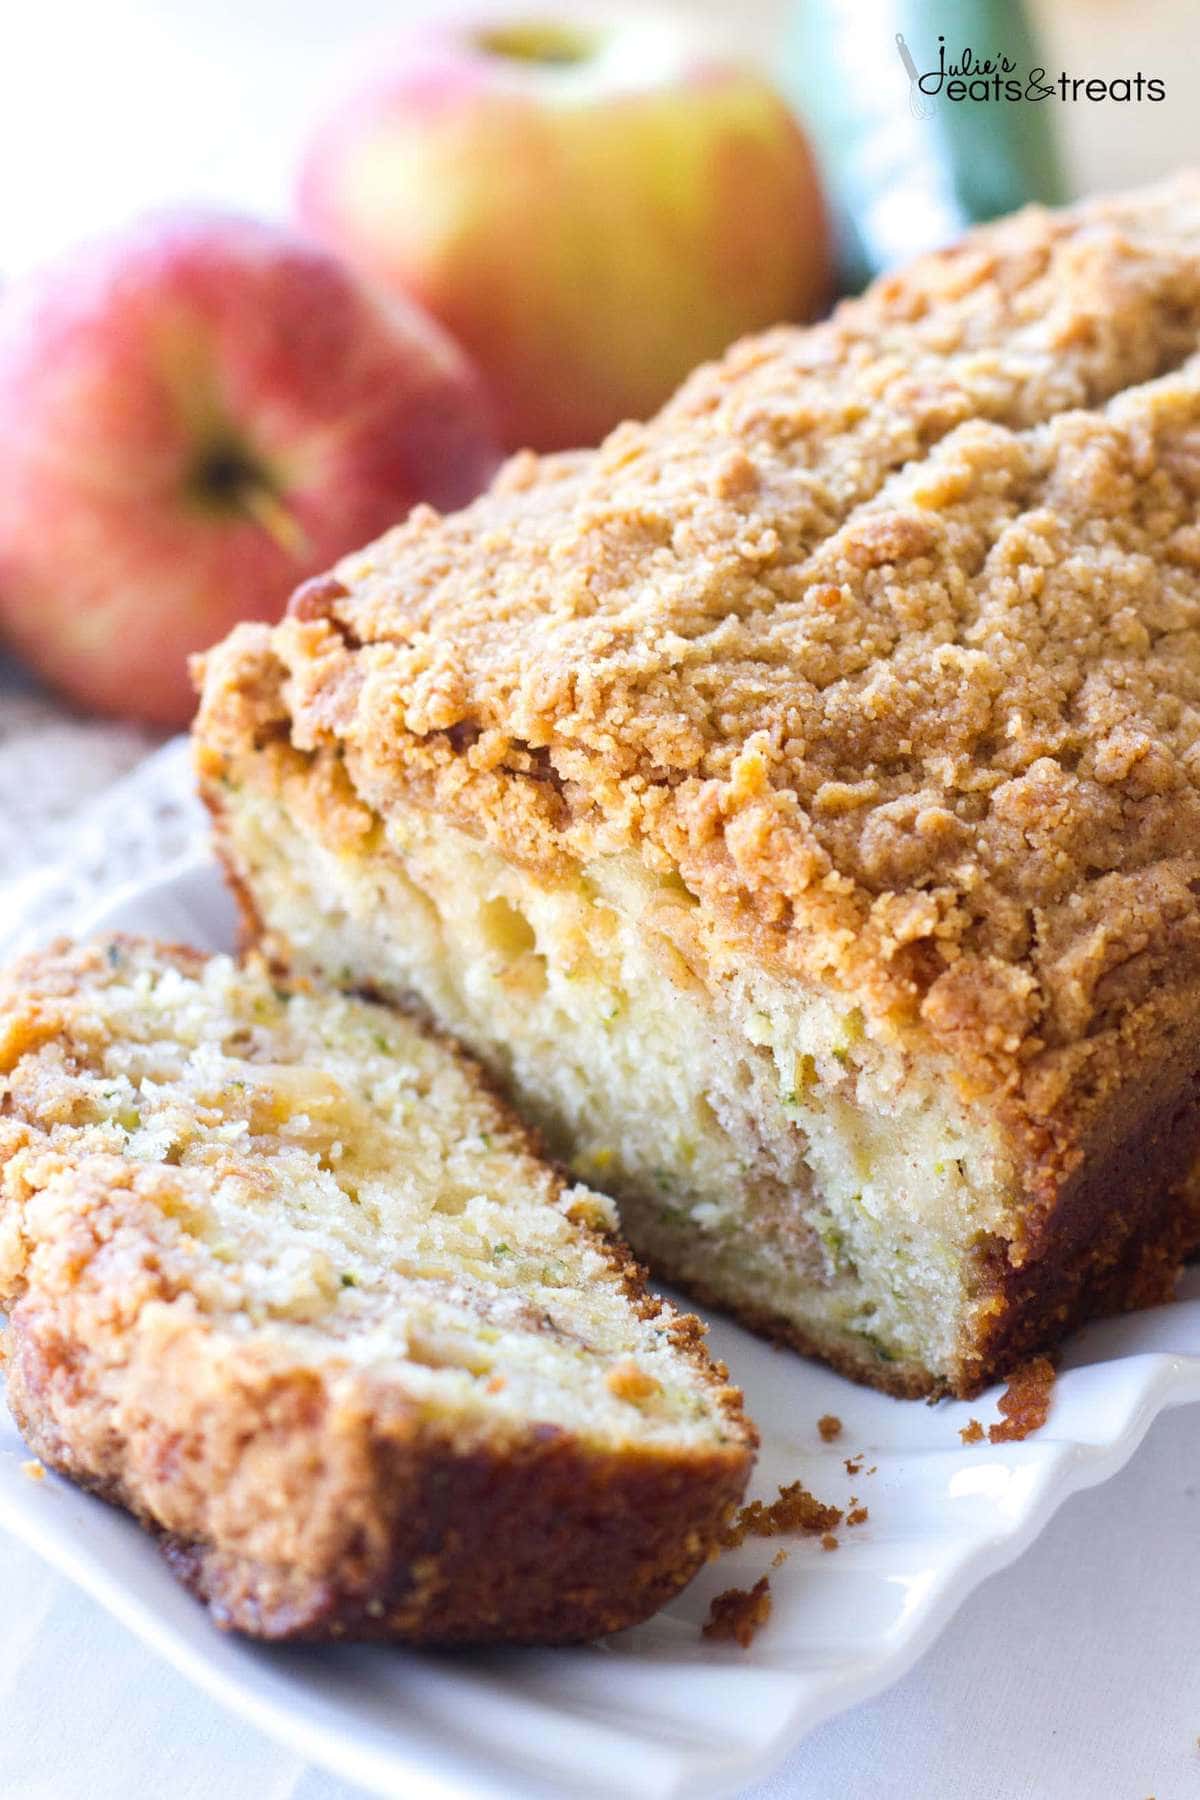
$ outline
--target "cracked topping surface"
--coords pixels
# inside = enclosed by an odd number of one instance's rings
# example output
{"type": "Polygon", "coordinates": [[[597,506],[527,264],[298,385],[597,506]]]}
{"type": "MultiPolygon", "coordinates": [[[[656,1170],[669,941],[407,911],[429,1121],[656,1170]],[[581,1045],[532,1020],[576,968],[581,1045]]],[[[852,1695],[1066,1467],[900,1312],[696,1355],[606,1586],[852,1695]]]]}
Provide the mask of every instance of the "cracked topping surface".
{"type": "Polygon", "coordinates": [[[510,461],[488,496],[449,519],[424,510],[299,597],[279,629],[243,628],[210,659],[200,744],[226,752],[256,721],[285,727],[301,752],[337,742],[357,795],[379,814],[401,797],[442,811],[531,864],[636,843],[652,865],[677,869],[726,937],[801,974],[853,989],[871,1019],[922,1023],[991,1084],[1025,1087],[1024,1104],[1046,1115],[1101,1039],[1111,1082],[1167,972],[1177,993],[1200,969],[1200,181],[1200,177],[1054,215],[1032,209],[882,282],[814,329],[779,328],[699,370],[652,422],[620,427],[597,452],[510,461]]]}

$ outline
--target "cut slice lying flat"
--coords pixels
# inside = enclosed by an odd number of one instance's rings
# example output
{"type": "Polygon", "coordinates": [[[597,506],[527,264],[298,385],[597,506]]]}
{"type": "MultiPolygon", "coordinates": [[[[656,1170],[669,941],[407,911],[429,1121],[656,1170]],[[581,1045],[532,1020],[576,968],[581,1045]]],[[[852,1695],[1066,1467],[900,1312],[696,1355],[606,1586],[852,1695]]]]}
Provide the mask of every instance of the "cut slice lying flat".
{"type": "Polygon", "coordinates": [[[171,1563],[222,1624],[267,1637],[383,1636],[428,1641],[568,1641],[627,1626],[659,1607],[704,1561],[747,1482],[754,1437],[722,1369],[705,1356],[700,1325],[650,1296],[610,1228],[611,1204],[548,1167],[469,1061],[401,1014],[361,1000],[276,988],[264,969],[124,938],[32,957],[0,981],[0,1305],[6,1309],[8,1402],[30,1445],[46,1463],[129,1509],[160,1535],[171,1563]]]}

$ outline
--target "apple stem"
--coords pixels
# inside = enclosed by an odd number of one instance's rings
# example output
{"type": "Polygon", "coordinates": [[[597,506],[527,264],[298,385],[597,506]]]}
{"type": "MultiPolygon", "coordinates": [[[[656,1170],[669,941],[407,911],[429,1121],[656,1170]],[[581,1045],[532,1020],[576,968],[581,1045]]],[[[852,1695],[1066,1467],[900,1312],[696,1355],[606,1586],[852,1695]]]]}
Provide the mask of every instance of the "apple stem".
{"type": "Polygon", "coordinates": [[[476,46],[486,54],[505,60],[551,68],[573,66],[589,61],[597,47],[596,34],[583,28],[549,22],[516,20],[509,24],[502,23],[482,29],[475,37],[476,46]]]}
{"type": "Polygon", "coordinates": [[[305,560],[310,549],[310,540],[298,519],[269,488],[258,483],[246,482],[237,489],[237,503],[253,521],[263,529],[283,551],[297,561],[305,560]]]}

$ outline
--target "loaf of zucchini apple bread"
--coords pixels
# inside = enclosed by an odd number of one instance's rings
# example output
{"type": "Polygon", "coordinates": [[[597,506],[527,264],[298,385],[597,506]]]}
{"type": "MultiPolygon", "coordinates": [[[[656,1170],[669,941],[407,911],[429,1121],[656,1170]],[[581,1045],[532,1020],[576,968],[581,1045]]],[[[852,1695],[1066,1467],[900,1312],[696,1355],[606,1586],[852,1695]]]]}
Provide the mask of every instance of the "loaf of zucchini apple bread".
{"type": "Polygon", "coordinates": [[[1145,193],[1002,221],[878,284],[823,325],[750,339],[695,374],[652,422],[622,426],[597,451],[511,461],[485,498],[448,519],[425,510],[297,595],[283,624],[241,627],[206,659],[197,744],[201,784],[250,935],[280,967],[415,1000],[481,1057],[579,1175],[617,1195],[630,1242],[659,1272],[854,1375],[901,1393],[970,1392],[1091,1312],[1163,1297],[1200,1229],[1200,547],[1200,182],[1190,177],[1145,193]]]}
{"type": "Polygon", "coordinates": [[[706,1358],[698,1323],[655,1300],[609,1227],[612,1203],[561,1178],[467,1060],[404,1016],[364,1000],[274,986],[264,969],[121,938],[35,956],[0,980],[0,1290],[9,1405],[42,1461],[131,1510],[161,1537],[170,1562],[222,1624],[268,1638],[387,1637],[419,1642],[572,1640],[634,1623],[668,1600],[712,1552],[747,1480],[755,1438],[721,1369],[706,1358]]]}

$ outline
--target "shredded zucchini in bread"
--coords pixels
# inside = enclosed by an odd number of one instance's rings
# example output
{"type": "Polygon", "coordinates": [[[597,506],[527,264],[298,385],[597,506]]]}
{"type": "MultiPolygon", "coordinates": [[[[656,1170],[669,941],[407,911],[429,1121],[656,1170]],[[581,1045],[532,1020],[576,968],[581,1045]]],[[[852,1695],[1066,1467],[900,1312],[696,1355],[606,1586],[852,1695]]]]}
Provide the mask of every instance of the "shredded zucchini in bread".
{"type": "Polygon", "coordinates": [[[963,1313],[971,1304],[970,1250],[981,1229],[998,1226],[1009,1161],[986,1116],[957,1095],[944,1065],[913,1066],[898,1049],[872,1042],[855,1007],[819,994],[799,994],[752,964],[705,957],[688,896],[625,858],[596,859],[571,883],[540,880],[459,831],[416,812],[394,817],[389,839],[404,852],[362,861],[330,854],[315,836],[291,837],[279,810],[248,794],[238,809],[239,844],[255,871],[255,893],[296,965],[422,997],[439,1021],[477,1051],[578,1176],[620,1195],[622,1215],[644,1255],[694,1291],[719,1299],[738,1293],[742,1311],[767,1324],[803,1313],[808,1344],[835,1357],[847,1341],[893,1385],[923,1385],[922,1367],[951,1365],[963,1313]],[[707,965],[719,1007],[693,971],[707,965]]]}
{"type": "Polygon", "coordinates": [[[8,1398],[31,1446],[46,1463],[123,1503],[166,1538],[172,1560],[224,1623],[268,1636],[387,1635],[417,1640],[569,1639],[624,1625],[654,1609],[702,1563],[749,1472],[751,1436],[722,1372],[704,1357],[698,1323],[651,1299],[611,1231],[613,1205],[550,1168],[467,1060],[402,1014],[362,1000],[275,985],[265,971],[128,939],[30,958],[0,990],[0,1304],[8,1310],[8,1398]]]}

